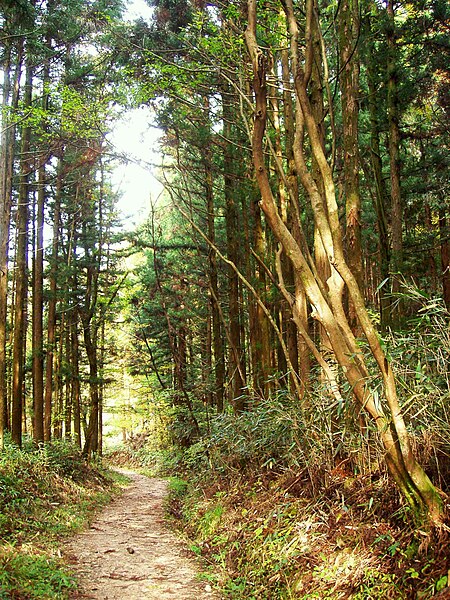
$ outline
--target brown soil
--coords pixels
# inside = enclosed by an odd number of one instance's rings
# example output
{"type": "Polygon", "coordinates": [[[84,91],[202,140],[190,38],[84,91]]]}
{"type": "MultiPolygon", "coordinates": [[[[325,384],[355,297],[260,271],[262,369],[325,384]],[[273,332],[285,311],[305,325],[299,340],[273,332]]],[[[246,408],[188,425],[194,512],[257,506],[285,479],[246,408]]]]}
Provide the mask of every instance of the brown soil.
{"type": "Polygon", "coordinates": [[[147,599],[206,600],[219,600],[208,584],[199,582],[197,576],[199,568],[195,561],[189,557],[184,545],[168,528],[164,519],[163,502],[167,492],[166,481],[159,479],[153,479],[131,472],[125,472],[131,480],[131,485],[103,511],[87,530],[64,545],[63,552],[72,565],[81,587],[72,598],[139,600],[147,599]]]}

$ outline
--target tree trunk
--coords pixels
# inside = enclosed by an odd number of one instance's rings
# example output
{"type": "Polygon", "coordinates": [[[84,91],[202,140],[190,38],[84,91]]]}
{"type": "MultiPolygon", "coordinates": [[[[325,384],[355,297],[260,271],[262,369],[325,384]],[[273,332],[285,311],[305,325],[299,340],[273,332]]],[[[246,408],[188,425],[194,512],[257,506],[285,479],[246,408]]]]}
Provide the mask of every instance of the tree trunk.
{"type": "MultiPolygon", "coordinates": [[[[36,230],[33,269],[33,306],[32,317],[33,337],[32,342],[33,360],[32,369],[33,391],[34,423],[34,439],[37,444],[44,442],[44,378],[43,315],[44,306],[43,293],[44,271],[44,213],[46,197],[46,159],[42,155],[39,159],[37,202],[35,220],[36,218],[36,230]]],[[[47,90],[50,76],[48,59],[44,65],[43,80],[43,89],[42,108],[45,114],[48,108],[48,94],[47,90]]],[[[47,129],[44,120],[43,125],[43,132],[47,129]]],[[[50,46],[50,41],[47,37],[47,46],[50,46]]]]}
{"type": "MultiPolygon", "coordinates": [[[[271,388],[269,380],[271,363],[270,348],[271,350],[270,335],[270,327],[261,305],[257,303],[254,309],[255,313],[254,315],[253,330],[251,330],[250,344],[252,352],[254,386],[259,395],[263,398],[268,398],[270,393],[271,388]]],[[[251,200],[252,205],[251,210],[253,225],[253,245],[257,259],[254,270],[254,286],[260,298],[264,304],[267,304],[266,291],[267,284],[265,271],[261,265],[267,256],[265,235],[264,235],[261,217],[261,211],[259,206],[257,197],[252,197],[251,200]]]]}
{"type": "Polygon", "coordinates": [[[64,437],[71,440],[72,436],[71,432],[72,428],[73,409],[71,387],[72,378],[71,369],[71,355],[72,351],[71,346],[72,316],[69,311],[67,318],[67,324],[65,330],[65,356],[66,372],[64,380],[64,437]]]}
{"type": "MultiPolygon", "coordinates": [[[[290,189],[287,221],[292,227],[292,231],[298,245],[300,246],[302,237],[299,200],[299,185],[295,159],[294,146],[302,144],[302,128],[296,132],[293,101],[290,86],[289,53],[287,49],[283,49],[281,58],[282,62],[283,96],[284,117],[285,123],[286,151],[288,166],[287,182],[289,191],[290,189]]],[[[289,319],[288,331],[288,349],[291,362],[295,370],[293,377],[299,377],[302,389],[305,393],[309,388],[310,364],[310,353],[307,345],[299,330],[307,332],[309,328],[306,295],[301,280],[293,268],[292,270],[294,289],[294,300],[297,316],[301,323],[300,329],[296,325],[294,319],[289,319]]]]}
{"type": "Polygon", "coordinates": [[[99,400],[98,433],[98,455],[103,456],[103,423],[104,401],[104,378],[105,356],[105,323],[103,319],[100,330],[99,374],[99,400]]]}
{"type": "Polygon", "coordinates": [[[374,183],[374,205],[377,218],[380,278],[382,285],[378,291],[379,299],[380,322],[383,332],[390,325],[392,316],[392,309],[390,296],[391,292],[391,284],[390,263],[391,259],[390,244],[386,211],[388,203],[388,195],[384,178],[380,146],[380,131],[377,110],[377,92],[373,61],[373,57],[369,55],[367,64],[369,96],[368,100],[370,119],[370,149],[372,169],[372,176],[374,183]]]}
{"type": "Polygon", "coordinates": [[[253,64],[256,107],[252,146],[256,177],[261,193],[261,206],[272,229],[302,280],[309,300],[313,308],[313,315],[325,329],[337,361],[351,388],[360,408],[365,410],[372,419],[377,428],[386,453],[386,462],[392,476],[417,516],[424,510],[435,523],[442,520],[443,507],[439,494],[413,455],[408,434],[399,405],[393,373],[381,347],[378,335],[367,312],[359,287],[344,258],[337,203],[331,169],[323,151],[320,135],[307,94],[305,72],[298,63],[298,29],[292,0],[286,0],[284,7],[289,26],[295,88],[308,135],[310,147],[319,168],[323,183],[324,197],[320,192],[304,160],[303,152],[299,152],[299,172],[303,186],[309,197],[318,229],[331,266],[346,284],[349,295],[354,304],[359,323],[378,367],[378,374],[384,383],[384,391],[388,416],[367,385],[368,370],[363,357],[358,349],[348,321],[344,322],[340,304],[341,284],[337,279],[329,279],[327,293],[306,260],[304,255],[280,217],[272,193],[266,167],[263,146],[267,115],[266,60],[256,41],[256,0],[248,0],[248,26],[244,35],[253,64]]]}
{"type": "Polygon", "coordinates": [[[50,441],[51,437],[53,384],[54,356],[56,336],[57,280],[57,268],[59,249],[61,198],[63,178],[63,157],[60,156],[58,163],[54,208],[53,215],[53,227],[52,248],[49,279],[49,296],[47,322],[47,344],[45,378],[44,405],[44,441],[50,441]]]}
{"type": "Polygon", "coordinates": [[[439,212],[439,221],[440,241],[442,276],[443,297],[446,308],[450,313],[450,245],[449,236],[448,217],[444,208],[441,208],[439,212]]]}
{"type": "MultiPolygon", "coordinates": [[[[346,254],[349,267],[354,275],[362,292],[364,283],[361,238],[361,202],[359,188],[358,114],[359,64],[357,47],[359,32],[359,19],[358,0],[344,0],[340,5],[338,23],[339,30],[340,70],[340,81],[343,127],[343,156],[344,184],[346,215],[346,254]]],[[[354,305],[350,299],[348,308],[350,327],[357,336],[361,333],[354,305]]]]}
{"type": "MultiPolygon", "coordinates": [[[[212,330],[212,344],[214,359],[214,403],[218,412],[223,412],[224,404],[225,364],[224,346],[221,328],[219,289],[218,282],[217,259],[216,254],[212,246],[210,246],[208,252],[210,299],[212,330]]],[[[205,188],[206,200],[208,237],[211,243],[215,245],[215,219],[212,166],[211,147],[209,132],[204,154],[205,188]]]]}
{"type": "Polygon", "coordinates": [[[63,378],[62,369],[62,365],[64,352],[64,348],[66,313],[62,313],[59,325],[59,331],[56,337],[55,353],[54,357],[55,361],[54,367],[53,388],[53,396],[55,403],[53,414],[53,439],[62,439],[63,432],[64,412],[63,378]]]}
{"type": "MultiPolygon", "coordinates": [[[[317,125],[319,142],[323,151],[325,151],[325,126],[324,85],[324,68],[319,29],[318,4],[316,0],[307,0],[307,24],[305,37],[308,42],[307,49],[307,62],[305,66],[306,76],[305,86],[309,85],[310,89],[311,111],[317,125]]],[[[318,276],[324,289],[328,289],[336,275],[332,270],[318,224],[314,223],[314,261],[318,276]]],[[[326,330],[319,320],[318,327],[320,342],[320,352],[326,359],[331,369],[334,373],[332,382],[330,382],[327,373],[322,370],[321,375],[324,383],[328,385],[328,392],[332,395],[337,368],[333,354],[333,349],[326,330]]],[[[320,196],[324,197],[324,184],[319,165],[313,152],[311,173],[316,186],[320,191],[320,196]]],[[[342,284],[336,296],[338,302],[342,302],[344,290],[342,284]]],[[[296,146],[296,158],[298,164],[300,147],[296,146]]],[[[304,130],[304,123],[297,123],[298,129],[304,130]]],[[[324,204],[323,209],[327,213],[327,208],[324,204]]]]}
{"type": "Polygon", "coordinates": [[[80,384],[79,361],[78,321],[77,315],[76,311],[72,311],[70,331],[71,331],[71,350],[70,354],[71,366],[71,402],[73,409],[73,419],[74,423],[73,427],[74,433],[74,440],[77,446],[81,447],[82,443],[81,436],[81,401],[80,384]]]}
{"type": "Polygon", "coordinates": [[[82,319],[83,323],[83,334],[86,352],[88,358],[89,368],[90,408],[88,426],[83,452],[84,456],[91,457],[93,453],[97,453],[98,449],[99,407],[98,365],[98,361],[96,343],[97,341],[92,334],[90,323],[82,319]]]}
{"type": "MultiPolygon", "coordinates": [[[[292,100],[288,87],[283,92],[283,98],[281,98],[275,85],[270,94],[270,105],[275,137],[275,171],[277,175],[277,198],[282,219],[288,226],[292,226],[293,210],[291,205],[292,199],[298,200],[298,187],[296,177],[291,178],[284,176],[284,159],[280,113],[280,100],[285,100],[288,105],[284,111],[284,118],[291,121],[286,124],[286,154],[288,171],[291,176],[289,159],[293,157],[292,147],[293,141],[292,100]],[[289,184],[294,184],[295,189],[289,189],[289,184]]],[[[291,316],[291,309],[285,298],[281,298],[279,310],[280,329],[285,337],[289,356],[289,361],[293,368],[294,372],[290,372],[289,377],[292,391],[296,389],[292,378],[298,377],[298,349],[297,328],[291,316]]],[[[281,271],[284,285],[291,295],[295,292],[295,279],[292,264],[283,253],[281,259],[281,271]]],[[[287,370],[287,364],[283,353],[278,345],[278,360],[277,371],[284,376],[287,370]]],[[[278,61],[274,61],[273,70],[273,75],[275,82],[277,77],[278,61]]],[[[281,64],[283,73],[283,60],[281,56],[281,64]]],[[[283,88],[285,87],[283,74],[283,88]]]]}
{"type": "MultiPolygon", "coordinates": [[[[95,224],[95,217],[96,207],[92,187],[93,183],[90,178],[90,173],[86,171],[84,182],[79,183],[79,194],[81,205],[81,221],[82,227],[81,242],[84,252],[84,269],[86,273],[86,279],[83,305],[79,309],[80,318],[83,329],[83,338],[89,365],[89,379],[90,399],[89,420],[83,452],[85,456],[90,457],[94,453],[98,453],[99,402],[98,338],[99,324],[95,313],[98,308],[99,280],[99,263],[101,251],[101,240],[97,254],[95,247],[92,247],[93,231],[95,224]]],[[[101,214],[100,212],[99,224],[101,234],[101,214]]]]}
{"type": "MultiPolygon", "coordinates": [[[[400,276],[403,266],[403,242],[402,238],[403,218],[402,199],[400,181],[400,135],[398,101],[398,76],[394,0],[388,0],[387,7],[388,24],[387,29],[388,58],[387,63],[387,108],[389,136],[390,177],[391,181],[391,223],[392,257],[391,271],[392,275],[392,292],[395,294],[400,292],[400,276]]],[[[398,301],[395,305],[393,313],[393,324],[398,327],[402,311],[402,302],[398,301]]]]}
{"type": "MultiPolygon", "coordinates": [[[[19,188],[17,218],[16,278],[16,290],[14,312],[13,366],[11,428],[12,441],[20,447],[22,442],[22,421],[25,398],[24,394],[25,380],[25,357],[27,318],[28,266],[28,233],[29,211],[29,181],[32,170],[31,149],[31,131],[29,126],[24,126],[22,130],[19,188]]],[[[33,68],[28,64],[26,70],[23,102],[26,109],[31,107],[32,96],[33,68]]]]}
{"type": "Polygon", "coordinates": [[[11,85],[11,56],[12,50],[11,46],[7,46],[4,51],[4,58],[2,68],[3,72],[2,109],[2,127],[0,157],[0,449],[3,448],[4,434],[8,424],[8,406],[7,361],[7,306],[8,286],[10,226],[12,198],[12,187],[14,156],[15,126],[9,117],[9,110],[14,111],[17,107],[19,92],[19,86],[22,58],[22,50],[23,42],[20,42],[19,51],[16,61],[15,73],[11,85]]]}
{"type": "MultiPolygon", "coordinates": [[[[230,343],[228,363],[231,401],[236,412],[241,412],[245,409],[246,403],[244,396],[245,378],[245,368],[243,358],[241,333],[239,281],[237,273],[230,267],[228,271],[229,297],[229,324],[230,343]]],[[[239,267],[238,212],[236,201],[236,191],[233,181],[233,160],[231,144],[226,144],[224,150],[224,191],[226,207],[225,212],[227,243],[227,255],[229,260],[239,267]]],[[[227,140],[231,139],[231,115],[226,114],[229,109],[227,99],[223,100],[224,119],[224,136],[227,140]]]]}

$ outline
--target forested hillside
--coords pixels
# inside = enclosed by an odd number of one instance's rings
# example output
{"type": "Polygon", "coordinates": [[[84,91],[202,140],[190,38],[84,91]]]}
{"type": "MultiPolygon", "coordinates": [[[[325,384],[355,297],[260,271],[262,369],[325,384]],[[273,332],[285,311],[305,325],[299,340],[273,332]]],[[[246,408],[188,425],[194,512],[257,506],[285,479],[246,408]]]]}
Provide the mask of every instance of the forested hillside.
{"type": "Polygon", "coordinates": [[[104,453],[109,435],[120,430],[135,460],[191,480],[204,490],[204,506],[192,491],[182,505],[183,480],[173,494],[172,511],[185,516],[199,552],[230,572],[229,594],[245,598],[429,598],[448,586],[449,402],[450,298],[448,170],[449,56],[448,5],[441,0],[238,1],[150,0],[152,18],[129,20],[122,0],[4,0],[0,5],[2,93],[0,175],[0,447],[46,446],[65,438],[80,448],[87,461],[104,453]],[[163,184],[165,192],[150,201],[147,221],[132,232],[119,220],[112,172],[122,158],[110,143],[111,133],[123,113],[144,106],[160,131],[160,162],[150,167],[163,184]],[[314,554],[345,553],[358,546],[366,560],[351,565],[339,554],[332,572],[322,570],[314,554]],[[316,551],[301,538],[316,527],[316,551]],[[298,569],[317,574],[302,579],[298,569]]]}

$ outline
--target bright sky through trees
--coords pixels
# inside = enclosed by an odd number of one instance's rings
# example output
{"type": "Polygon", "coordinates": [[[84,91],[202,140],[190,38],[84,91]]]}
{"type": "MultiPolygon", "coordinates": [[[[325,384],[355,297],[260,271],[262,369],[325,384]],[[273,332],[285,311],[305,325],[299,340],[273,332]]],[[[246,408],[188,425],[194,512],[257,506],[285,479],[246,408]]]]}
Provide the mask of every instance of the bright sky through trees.
{"type": "MultiPolygon", "coordinates": [[[[114,170],[113,183],[121,196],[118,204],[118,208],[129,224],[137,224],[145,219],[148,213],[150,197],[154,199],[160,194],[162,187],[151,172],[155,170],[151,165],[159,162],[157,153],[159,131],[151,126],[151,110],[145,107],[128,111],[117,124],[109,139],[113,146],[112,151],[128,156],[130,160],[125,164],[120,165],[114,170]]],[[[126,16],[128,20],[142,19],[149,20],[153,9],[148,6],[144,0],[131,0],[127,9],[126,16]]]]}
{"type": "Polygon", "coordinates": [[[124,164],[118,165],[113,174],[113,184],[121,196],[118,207],[123,216],[135,224],[145,219],[148,213],[150,197],[154,199],[161,193],[161,185],[152,173],[152,164],[158,163],[158,139],[160,132],[149,124],[151,120],[150,109],[144,107],[128,111],[115,127],[110,138],[114,151],[129,157],[129,161],[124,164]]]}

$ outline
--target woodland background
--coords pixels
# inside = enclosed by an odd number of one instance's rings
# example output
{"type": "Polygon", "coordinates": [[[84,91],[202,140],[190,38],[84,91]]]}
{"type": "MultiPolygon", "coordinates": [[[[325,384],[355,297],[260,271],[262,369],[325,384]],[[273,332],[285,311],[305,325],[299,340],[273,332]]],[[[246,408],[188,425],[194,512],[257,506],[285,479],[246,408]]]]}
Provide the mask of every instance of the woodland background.
{"type": "Polygon", "coordinates": [[[145,461],[162,460],[164,468],[207,473],[215,480],[292,477],[287,489],[300,487],[317,497],[319,490],[364,488],[368,513],[400,510],[406,521],[444,527],[449,469],[449,335],[448,118],[449,114],[448,7],[442,0],[378,3],[373,0],[221,2],[154,0],[152,21],[123,19],[125,3],[115,0],[2,1],[1,5],[2,121],[0,184],[0,440],[20,447],[26,434],[38,445],[66,437],[90,457],[103,453],[103,414],[113,412],[126,440],[143,434],[145,461]],[[107,138],[124,111],[141,106],[150,107],[161,134],[161,162],[153,167],[166,191],[151,203],[147,222],[129,232],[117,218],[117,193],[111,185],[111,171],[120,159],[107,138]],[[383,493],[393,500],[390,510],[383,506],[383,493]]]}

